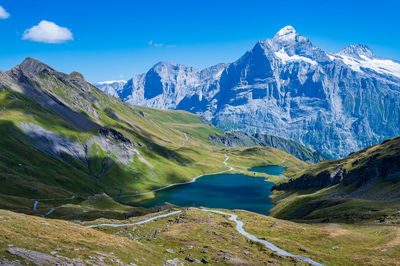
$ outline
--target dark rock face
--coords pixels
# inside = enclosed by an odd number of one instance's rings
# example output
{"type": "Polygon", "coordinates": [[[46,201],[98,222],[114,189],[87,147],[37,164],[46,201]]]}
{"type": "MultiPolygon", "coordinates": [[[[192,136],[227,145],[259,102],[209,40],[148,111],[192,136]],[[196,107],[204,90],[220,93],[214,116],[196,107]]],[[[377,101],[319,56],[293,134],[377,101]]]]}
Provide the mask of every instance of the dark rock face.
{"type": "Polygon", "coordinates": [[[134,77],[117,92],[118,96],[130,103],[166,109],[182,109],[201,115],[223,130],[239,130],[251,133],[260,133],[292,139],[321,152],[328,157],[333,158],[343,157],[355,151],[380,142],[387,138],[400,135],[400,62],[377,57],[364,45],[351,45],[337,53],[328,53],[312,45],[309,39],[298,34],[291,26],[282,29],[271,39],[260,41],[248,52],[231,64],[223,64],[200,70],[173,63],[159,63],[147,73],[134,77]]]}
{"type": "Polygon", "coordinates": [[[234,131],[230,132],[226,132],[223,136],[219,135],[210,136],[209,139],[214,142],[230,147],[258,146],[264,146],[273,147],[284,151],[290,154],[303,161],[316,163],[326,159],[323,155],[318,152],[306,147],[300,143],[275,136],[258,133],[252,134],[240,131],[234,131]]]}
{"type": "Polygon", "coordinates": [[[116,130],[115,130],[111,128],[100,128],[99,130],[99,134],[105,137],[110,138],[119,142],[126,143],[132,144],[131,143],[131,141],[122,134],[116,130]]]}

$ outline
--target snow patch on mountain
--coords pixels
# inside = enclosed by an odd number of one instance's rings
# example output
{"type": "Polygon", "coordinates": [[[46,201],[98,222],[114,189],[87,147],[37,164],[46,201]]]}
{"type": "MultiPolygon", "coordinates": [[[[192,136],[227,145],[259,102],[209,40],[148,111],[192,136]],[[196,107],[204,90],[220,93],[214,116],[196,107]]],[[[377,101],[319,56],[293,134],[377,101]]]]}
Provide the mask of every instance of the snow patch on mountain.
{"type": "Polygon", "coordinates": [[[275,52],[275,55],[282,60],[282,63],[285,64],[289,62],[298,61],[303,61],[313,65],[317,65],[318,63],[315,61],[309,58],[302,56],[297,55],[289,56],[285,51],[283,47],[282,49],[277,52],[275,52]]]}
{"type": "Polygon", "coordinates": [[[130,103],[165,109],[175,109],[186,110],[201,115],[211,121],[218,127],[225,130],[240,130],[251,133],[265,133],[295,140],[334,158],[345,156],[349,153],[377,143],[387,138],[400,135],[400,63],[375,56],[366,45],[350,45],[337,53],[328,53],[313,45],[309,39],[297,33],[293,27],[287,26],[275,34],[273,38],[257,42],[255,46],[236,61],[229,64],[220,64],[201,70],[175,63],[160,62],[143,74],[135,76],[122,87],[113,87],[116,94],[122,99],[130,103]]]}

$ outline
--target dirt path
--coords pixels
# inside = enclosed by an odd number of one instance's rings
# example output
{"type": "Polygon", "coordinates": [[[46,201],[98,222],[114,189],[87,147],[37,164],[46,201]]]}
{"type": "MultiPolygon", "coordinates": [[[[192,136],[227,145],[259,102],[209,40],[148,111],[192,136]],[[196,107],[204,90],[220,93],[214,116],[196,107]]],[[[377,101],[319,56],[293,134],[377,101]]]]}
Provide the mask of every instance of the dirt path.
{"type": "MultiPolygon", "coordinates": [[[[207,209],[201,208],[202,211],[206,212],[210,212],[218,214],[226,215],[230,216],[229,220],[236,222],[236,230],[242,235],[251,240],[265,245],[265,247],[275,252],[280,255],[289,257],[293,257],[299,259],[316,266],[324,266],[324,264],[319,263],[307,257],[302,256],[293,254],[286,251],[265,240],[260,239],[253,235],[245,231],[243,228],[244,222],[237,220],[238,216],[237,215],[211,209],[207,209]]],[[[180,210],[175,211],[158,215],[136,222],[132,223],[120,224],[108,224],[110,223],[101,224],[86,226],[88,228],[94,228],[106,226],[113,227],[121,227],[138,225],[150,222],[159,218],[163,218],[183,212],[180,210]]]]}
{"type": "Polygon", "coordinates": [[[237,220],[238,216],[237,215],[224,212],[216,210],[208,209],[201,209],[202,211],[209,212],[226,215],[230,216],[229,220],[234,221],[236,224],[236,230],[241,234],[247,238],[251,240],[265,245],[265,247],[274,251],[278,254],[283,256],[292,257],[302,260],[313,265],[319,266],[323,266],[324,264],[319,263],[309,258],[299,255],[295,255],[288,252],[284,250],[265,240],[260,239],[253,235],[247,232],[243,229],[243,225],[244,225],[242,221],[237,220]]]}
{"type": "Polygon", "coordinates": [[[134,223],[124,224],[102,224],[86,226],[88,228],[93,228],[105,226],[114,227],[132,226],[137,225],[143,224],[157,219],[160,218],[166,217],[183,212],[180,210],[178,211],[176,211],[159,215],[140,221],[134,223]]]}

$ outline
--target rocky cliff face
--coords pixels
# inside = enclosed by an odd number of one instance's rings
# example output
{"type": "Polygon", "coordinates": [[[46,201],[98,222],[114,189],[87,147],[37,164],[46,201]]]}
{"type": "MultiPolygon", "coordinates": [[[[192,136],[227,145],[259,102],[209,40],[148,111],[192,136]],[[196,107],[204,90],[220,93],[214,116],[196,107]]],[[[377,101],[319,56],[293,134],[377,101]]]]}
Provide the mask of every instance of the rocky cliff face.
{"type": "Polygon", "coordinates": [[[300,35],[291,27],[287,26],[281,30],[271,39],[260,41],[239,59],[231,64],[222,64],[200,70],[173,63],[159,63],[146,73],[132,78],[117,95],[130,103],[169,109],[182,109],[202,115],[224,130],[240,130],[252,133],[259,132],[296,140],[333,158],[342,157],[352,152],[377,143],[387,138],[400,135],[400,63],[375,56],[365,45],[351,45],[335,54],[328,53],[314,46],[309,39],[300,35]]]}

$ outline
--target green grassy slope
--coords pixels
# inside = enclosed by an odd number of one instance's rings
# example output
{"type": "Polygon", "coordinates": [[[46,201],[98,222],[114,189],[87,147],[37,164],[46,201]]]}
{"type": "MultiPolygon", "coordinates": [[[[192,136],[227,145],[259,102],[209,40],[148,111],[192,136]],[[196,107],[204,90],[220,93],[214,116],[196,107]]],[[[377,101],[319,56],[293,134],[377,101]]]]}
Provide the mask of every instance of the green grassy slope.
{"type": "MultiPolygon", "coordinates": [[[[134,263],[138,265],[162,265],[169,260],[190,264],[187,258],[194,259],[213,265],[304,265],[302,261],[281,256],[239,234],[235,229],[235,224],[223,215],[203,212],[197,208],[182,208],[180,213],[167,217],[157,219],[151,222],[140,225],[113,228],[109,227],[100,227],[94,230],[84,226],[103,223],[133,223],[155,215],[153,214],[141,217],[135,217],[122,221],[103,219],[84,223],[52,219],[47,219],[0,210],[0,248],[0,264],[9,264],[18,260],[24,264],[32,263],[32,257],[28,260],[21,255],[10,254],[13,248],[22,248],[28,251],[36,251],[63,261],[97,265],[103,262],[112,265],[134,263]]],[[[397,265],[400,252],[400,232],[398,226],[388,225],[372,225],[320,224],[300,224],[244,211],[224,211],[238,215],[238,219],[244,223],[244,229],[259,238],[264,239],[294,254],[303,255],[326,265],[397,265]]]]}
{"type": "Polygon", "coordinates": [[[271,135],[264,134],[260,133],[251,134],[241,131],[230,131],[221,136],[222,135],[211,136],[211,138],[214,142],[230,147],[260,146],[267,146],[277,148],[286,152],[298,158],[303,161],[315,163],[319,162],[326,159],[322,154],[303,145],[298,142],[291,140],[271,135]]]}
{"type": "MultiPolygon", "coordinates": [[[[222,171],[228,169],[223,163],[226,153],[231,157],[230,165],[239,169],[270,163],[276,164],[281,163],[294,171],[299,171],[309,165],[291,156],[274,148],[238,149],[225,149],[215,146],[209,139],[210,135],[223,135],[223,132],[202,122],[198,116],[182,111],[167,111],[130,105],[116,98],[102,93],[95,87],[85,81],[79,73],[63,74],[36,60],[28,58],[19,66],[8,72],[0,72],[0,207],[35,214],[43,214],[55,207],[59,207],[67,204],[78,205],[89,197],[103,192],[118,201],[121,195],[143,193],[169,184],[187,181],[202,174],[222,171]],[[33,209],[35,201],[39,199],[37,210],[33,209]],[[85,124],[89,119],[90,128],[85,124]]],[[[64,209],[80,209],[80,206],[70,207],[64,209]]],[[[49,217],[58,214],[57,209],[49,217]]],[[[59,212],[64,217],[67,213],[59,212]]]]}
{"type": "Polygon", "coordinates": [[[397,213],[400,207],[400,136],[352,154],[342,160],[331,160],[322,162],[311,167],[302,172],[287,183],[283,183],[275,187],[274,200],[277,204],[272,211],[273,215],[280,218],[299,220],[318,221],[338,221],[355,222],[361,220],[379,220],[383,222],[397,213]]]}

